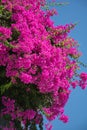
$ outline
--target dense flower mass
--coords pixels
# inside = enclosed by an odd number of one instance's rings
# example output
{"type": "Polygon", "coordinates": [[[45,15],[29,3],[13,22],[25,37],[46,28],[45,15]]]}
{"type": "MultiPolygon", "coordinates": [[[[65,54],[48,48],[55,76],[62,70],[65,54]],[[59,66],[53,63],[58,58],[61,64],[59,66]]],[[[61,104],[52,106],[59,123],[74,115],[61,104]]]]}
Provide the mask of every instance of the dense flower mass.
{"type": "MultiPolygon", "coordinates": [[[[22,125],[24,124],[25,129],[29,128],[31,130],[36,130],[38,125],[41,130],[42,130],[43,120],[43,113],[49,121],[53,120],[57,117],[65,123],[68,121],[68,117],[64,115],[64,107],[69,97],[70,93],[70,85],[74,88],[79,85],[82,89],[86,88],[87,84],[87,74],[85,73],[78,74],[78,78],[75,79],[75,76],[77,76],[77,71],[79,67],[77,60],[81,54],[78,50],[78,43],[72,38],[68,36],[69,31],[74,28],[75,24],[71,24],[61,25],[55,26],[53,22],[50,17],[57,13],[55,9],[51,10],[45,10],[41,8],[46,4],[45,0],[1,0],[0,3],[0,88],[1,94],[0,99],[1,105],[0,110],[1,108],[0,118],[4,117],[6,123],[4,127],[0,124],[2,129],[11,130],[22,129],[22,125]]],[[[47,123],[46,128],[47,130],[51,130],[52,126],[47,123]]]]}

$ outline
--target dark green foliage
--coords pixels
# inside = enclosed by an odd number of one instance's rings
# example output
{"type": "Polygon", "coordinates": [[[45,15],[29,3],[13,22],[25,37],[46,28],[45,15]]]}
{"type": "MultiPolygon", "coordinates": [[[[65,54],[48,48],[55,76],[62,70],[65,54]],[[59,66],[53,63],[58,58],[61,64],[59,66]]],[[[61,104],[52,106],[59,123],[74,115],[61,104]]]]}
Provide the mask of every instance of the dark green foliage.
{"type": "Polygon", "coordinates": [[[9,88],[11,85],[10,78],[7,78],[5,75],[5,67],[1,66],[0,67],[0,93],[3,94],[5,90],[9,88]]]}
{"type": "Polygon", "coordinates": [[[34,121],[33,120],[30,124],[29,128],[31,129],[29,130],[38,130],[36,125],[34,121]]]}
{"type": "Polygon", "coordinates": [[[32,107],[35,111],[39,106],[44,106],[42,107],[47,106],[47,107],[51,106],[51,104],[52,100],[50,95],[47,93],[47,95],[45,94],[41,94],[35,85],[31,84],[29,85],[25,85],[20,82],[17,83],[19,84],[16,84],[9,88],[9,90],[5,91],[5,95],[7,96],[10,95],[10,98],[15,99],[17,103],[17,104],[21,105],[19,107],[25,110],[28,109],[32,109],[32,107]],[[28,93],[26,90],[28,87],[30,90],[28,93]],[[49,99],[48,96],[48,94],[49,95],[49,99]],[[11,96],[10,94],[11,91],[11,96]]]}
{"type": "MultiPolygon", "coordinates": [[[[14,85],[8,89],[4,92],[4,95],[12,99],[15,99],[16,103],[15,105],[19,106],[20,110],[23,111],[27,109],[32,109],[36,111],[37,111],[37,107],[38,109],[42,109],[40,108],[46,106],[49,107],[51,105],[52,99],[50,95],[49,95],[49,93],[48,92],[46,96],[46,94],[41,94],[37,88],[38,87],[33,84],[27,85],[22,84],[19,80],[18,82],[20,83],[14,85]],[[30,90],[28,93],[26,90],[28,88],[30,88],[30,90]],[[49,97],[48,99],[48,94],[49,96],[49,97]],[[26,86],[26,89],[25,88],[26,86]]],[[[34,120],[35,118],[34,119],[29,122],[30,121],[27,121],[26,130],[29,125],[30,129],[31,130],[38,130],[37,127],[37,126],[34,120]]],[[[18,120],[15,120],[14,123],[15,123],[15,127],[19,129],[17,130],[21,130],[20,124],[18,120]]],[[[41,130],[43,130],[43,120],[42,118],[38,127],[41,130]]]]}
{"type": "Polygon", "coordinates": [[[11,17],[12,13],[9,11],[3,8],[5,7],[2,5],[0,5],[0,26],[9,27],[11,26],[11,17]]]}
{"type": "Polygon", "coordinates": [[[39,125],[39,129],[42,130],[43,130],[43,119],[42,119],[39,125]]]}
{"type": "Polygon", "coordinates": [[[16,119],[14,122],[14,127],[18,129],[16,130],[23,130],[20,124],[20,123],[21,122],[16,119]]]}
{"type": "Polygon", "coordinates": [[[15,40],[15,42],[18,38],[20,34],[20,32],[15,28],[12,32],[12,41],[15,40]]]}

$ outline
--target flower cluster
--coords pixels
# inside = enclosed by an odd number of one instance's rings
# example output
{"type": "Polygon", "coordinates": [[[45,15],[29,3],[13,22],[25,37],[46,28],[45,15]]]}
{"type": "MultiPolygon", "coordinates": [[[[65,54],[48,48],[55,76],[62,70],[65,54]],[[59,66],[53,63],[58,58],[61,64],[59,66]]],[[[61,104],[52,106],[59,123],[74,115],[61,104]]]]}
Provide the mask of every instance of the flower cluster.
{"type": "MultiPolygon", "coordinates": [[[[83,89],[87,87],[87,73],[81,73],[78,77],[78,81],[77,79],[73,81],[79,67],[77,60],[81,54],[78,50],[78,45],[76,41],[72,38],[67,35],[73,27],[74,28],[75,24],[71,24],[61,25],[55,26],[53,22],[50,17],[51,16],[57,13],[55,10],[44,11],[41,7],[45,5],[46,1],[44,0],[13,0],[15,1],[7,0],[1,0],[0,11],[0,18],[1,16],[0,25],[0,73],[1,71],[0,78],[1,104],[1,111],[0,118],[4,117],[7,122],[5,127],[10,130],[18,128],[21,129],[21,121],[25,128],[29,127],[31,129],[37,129],[37,124],[41,130],[42,130],[43,120],[43,113],[49,121],[54,119],[58,116],[60,120],[65,123],[68,121],[68,117],[64,115],[64,107],[69,97],[70,93],[70,85],[74,88],[78,85],[83,89]],[[1,22],[4,20],[4,23],[1,22]]],[[[49,130],[53,129],[49,124],[45,126],[49,130]]]]}

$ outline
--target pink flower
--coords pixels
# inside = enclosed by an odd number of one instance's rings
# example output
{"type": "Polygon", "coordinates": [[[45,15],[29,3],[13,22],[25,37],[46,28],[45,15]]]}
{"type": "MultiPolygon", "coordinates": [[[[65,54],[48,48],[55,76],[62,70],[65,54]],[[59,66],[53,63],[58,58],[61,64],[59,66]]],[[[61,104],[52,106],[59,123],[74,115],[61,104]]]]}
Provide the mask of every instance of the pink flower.
{"type": "Polygon", "coordinates": [[[25,83],[26,84],[27,84],[31,83],[31,79],[32,79],[31,75],[30,75],[26,73],[22,72],[20,75],[20,77],[21,81],[25,83]]]}
{"type": "MultiPolygon", "coordinates": [[[[80,54],[79,54],[76,41],[68,36],[68,34],[75,25],[73,24],[60,25],[56,26],[54,24],[50,17],[57,13],[55,9],[51,10],[44,11],[41,7],[45,4],[46,0],[1,0],[1,4],[3,4],[4,8],[11,12],[11,17],[10,24],[11,26],[9,28],[5,26],[0,26],[0,78],[4,78],[5,84],[2,79],[0,85],[3,86],[5,85],[6,93],[2,93],[8,95],[8,97],[2,96],[2,105],[5,107],[1,110],[3,115],[10,115],[12,121],[17,120],[22,121],[26,128],[27,119],[31,123],[33,119],[38,125],[42,119],[42,112],[48,120],[54,120],[57,116],[61,115],[59,119],[65,123],[68,121],[68,117],[64,113],[64,107],[67,102],[69,98],[70,90],[70,84],[74,88],[79,84],[83,90],[87,85],[87,73],[80,73],[80,80],[78,81],[71,82],[74,77],[75,73],[78,68],[78,64],[76,58],[78,58],[80,54]],[[5,44],[11,44],[15,47],[11,49],[8,45],[4,45],[5,40],[7,43],[5,44]],[[12,87],[9,87],[8,84],[10,81],[13,83],[12,87]],[[13,95],[8,93],[11,88],[13,95]],[[14,100],[9,98],[10,97],[14,98],[14,100]],[[23,84],[21,89],[21,83],[23,84]],[[36,97],[32,97],[32,95],[35,96],[36,97]],[[16,96],[19,94],[19,97],[16,96]],[[18,85],[18,87],[15,86],[18,85]]],[[[51,130],[52,127],[49,122],[46,126],[46,130],[51,130]]],[[[55,2],[55,0],[52,1],[55,2]]]]}
{"type": "Polygon", "coordinates": [[[45,124],[46,130],[52,130],[52,125],[50,123],[46,123],[48,124],[45,124]]]}
{"type": "Polygon", "coordinates": [[[40,124],[43,117],[41,114],[37,114],[34,120],[36,124],[40,124]]]}
{"type": "Polygon", "coordinates": [[[36,113],[34,110],[28,110],[24,111],[24,114],[23,115],[25,119],[31,120],[35,117],[36,113]]]}
{"type": "Polygon", "coordinates": [[[61,115],[59,119],[65,123],[69,122],[68,121],[68,117],[65,115],[61,115]]]}
{"type": "Polygon", "coordinates": [[[87,86],[87,74],[83,72],[83,73],[80,74],[80,78],[79,85],[82,89],[85,89],[87,86]]]}
{"type": "Polygon", "coordinates": [[[79,84],[77,80],[72,82],[71,83],[72,87],[75,88],[76,88],[77,85],[78,87],[78,83],[79,84]]]}
{"type": "Polygon", "coordinates": [[[85,82],[87,81],[87,74],[83,72],[80,74],[80,76],[81,80],[85,82]]]}

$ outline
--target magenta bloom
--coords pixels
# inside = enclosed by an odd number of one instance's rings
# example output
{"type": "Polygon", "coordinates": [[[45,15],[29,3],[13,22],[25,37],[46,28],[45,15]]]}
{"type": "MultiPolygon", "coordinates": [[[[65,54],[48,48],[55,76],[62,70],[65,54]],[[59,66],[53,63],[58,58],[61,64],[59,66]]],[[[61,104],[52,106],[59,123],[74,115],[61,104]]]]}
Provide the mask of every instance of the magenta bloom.
{"type": "Polygon", "coordinates": [[[32,79],[31,75],[30,75],[26,73],[24,73],[22,72],[20,76],[21,81],[25,83],[26,84],[32,83],[31,82],[31,78],[32,79]]]}
{"type": "Polygon", "coordinates": [[[85,73],[81,73],[80,76],[81,80],[86,82],[87,80],[87,74],[85,73]]]}
{"type": "Polygon", "coordinates": [[[69,122],[68,121],[68,116],[64,115],[61,115],[59,119],[65,123],[69,122]]]}
{"type": "MultiPolygon", "coordinates": [[[[0,109],[1,109],[0,117],[6,118],[8,125],[2,129],[10,130],[10,126],[12,125],[12,130],[17,126],[19,130],[21,126],[21,122],[24,126],[26,130],[29,125],[30,130],[34,125],[34,130],[37,125],[42,129],[43,121],[43,116],[44,114],[48,121],[51,121],[58,117],[62,121],[65,123],[68,122],[68,117],[64,113],[64,107],[68,100],[71,92],[70,87],[76,88],[76,86],[80,86],[84,90],[87,86],[87,74],[83,72],[81,74],[77,73],[79,66],[78,59],[81,54],[78,49],[78,43],[72,38],[68,36],[69,31],[74,28],[75,24],[57,25],[56,27],[50,17],[57,14],[56,9],[49,10],[41,9],[46,4],[46,0],[0,0],[0,42],[0,85],[1,99],[0,103],[1,105],[0,109]]],[[[48,123],[46,126],[46,130],[51,130],[53,126],[48,123]]],[[[54,4],[56,2],[53,0],[54,4]]]]}

